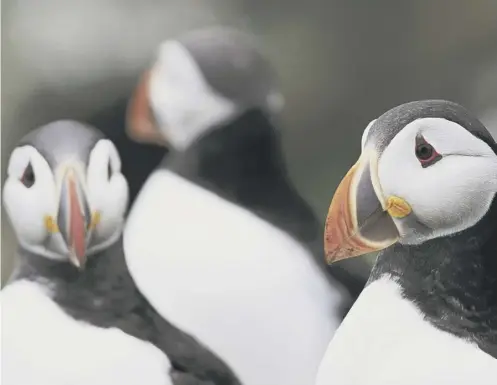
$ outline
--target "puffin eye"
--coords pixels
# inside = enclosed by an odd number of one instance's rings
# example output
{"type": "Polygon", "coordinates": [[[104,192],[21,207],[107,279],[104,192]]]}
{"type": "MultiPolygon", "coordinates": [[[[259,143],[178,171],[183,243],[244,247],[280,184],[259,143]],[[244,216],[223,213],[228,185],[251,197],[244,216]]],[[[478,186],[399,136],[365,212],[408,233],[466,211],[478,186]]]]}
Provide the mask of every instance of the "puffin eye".
{"type": "Polygon", "coordinates": [[[35,182],[35,178],[34,171],[30,162],[26,167],[20,180],[24,185],[25,187],[29,188],[33,186],[35,182]]]}
{"type": "Polygon", "coordinates": [[[441,159],[442,157],[434,148],[431,144],[426,141],[422,136],[416,138],[415,154],[420,163],[423,168],[425,168],[432,165],[441,159]]]}
{"type": "Polygon", "coordinates": [[[108,180],[110,180],[112,176],[113,173],[110,159],[108,160],[107,169],[107,174],[108,180]]]}

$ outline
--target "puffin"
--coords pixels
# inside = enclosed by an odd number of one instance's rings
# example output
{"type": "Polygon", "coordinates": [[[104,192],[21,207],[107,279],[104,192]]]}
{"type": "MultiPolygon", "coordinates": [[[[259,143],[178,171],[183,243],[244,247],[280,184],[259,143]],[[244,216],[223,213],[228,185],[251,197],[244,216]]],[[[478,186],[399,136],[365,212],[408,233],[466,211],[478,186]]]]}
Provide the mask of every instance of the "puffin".
{"type": "Polygon", "coordinates": [[[367,284],[332,339],[323,358],[316,381],[317,385],[432,385],[495,384],[497,368],[497,144],[485,127],[473,114],[458,104],[444,100],[423,100],[405,103],[391,109],[370,123],[363,132],[361,156],[340,183],[332,199],[325,226],[325,254],[329,263],[375,251],[379,253],[367,284]]]}
{"type": "Polygon", "coordinates": [[[186,332],[200,339],[228,364],[246,385],[300,385],[313,383],[319,363],[328,342],[354,298],[351,290],[360,291],[367,280],[348,274],[341,266],[327,272],[320,237],[321,224],[290,181],[281,146],[281,131],[274,121],[284,102],[271,66],[248,35],[228,27],[207,27],[161,43],[156,60],[138,84],[128,112],[128,131],[130,136],[140,141],[155,140],[159,134],[172,151],[146,181],[130,211],[124,233],[125,257],[133,278],[142,292],[159,313],[186,332]]]}
{"type": "Polygon", "coordinates": [[[40,127],[28,133],[11,153],[8,168],[8,176],[3,189],[3,202],[18,239],[17,265],[8,283],[0,295],[4,333],[2,337],[2,384],[102,385],[119,384],[139,385],[240,384],[232,370],[204,345],[163,318],[138,290],[127,268],[122,247],[122,231],[128,196],[127,182],[122,173],[120,157],[113,143],[94,127],[77,121],[59,120],[40,127]]]}

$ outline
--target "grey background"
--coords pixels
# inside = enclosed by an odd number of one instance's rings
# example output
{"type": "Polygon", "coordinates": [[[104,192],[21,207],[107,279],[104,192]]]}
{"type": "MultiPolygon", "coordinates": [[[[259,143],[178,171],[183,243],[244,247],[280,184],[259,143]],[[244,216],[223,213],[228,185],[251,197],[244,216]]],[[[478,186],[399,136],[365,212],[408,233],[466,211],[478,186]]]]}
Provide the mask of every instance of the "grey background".
{"type": "MultiPolygon", "coordinates": [[[[118,99],[127,96],[135,84],[138,75],[150,62],[157,44],[162,40],[192,28],[216,24],[233,26],[254,34],[278,71],[287,103],[282,116],[286,153],[294,181],[323,219],[336,185],[358,155],[362,131],[369,121],[389,108],[409,100],[431,98],[447,98],[461,103],[477,112],[489,126],[497,126],[497,2],[493,0],[448,0],[444,1],[356,0],[162,0],[3,0],[2,5],[2,134],[1,153],[3,182],[9,153],[19,138],[28,130],[51,120],[62,118],[87,119],[95,113],[111,108],[118,99]]],[[[2,220],[2,279],[6,278],[11,269],[15,246],[15,240],[4,214],[2,220]]]]}

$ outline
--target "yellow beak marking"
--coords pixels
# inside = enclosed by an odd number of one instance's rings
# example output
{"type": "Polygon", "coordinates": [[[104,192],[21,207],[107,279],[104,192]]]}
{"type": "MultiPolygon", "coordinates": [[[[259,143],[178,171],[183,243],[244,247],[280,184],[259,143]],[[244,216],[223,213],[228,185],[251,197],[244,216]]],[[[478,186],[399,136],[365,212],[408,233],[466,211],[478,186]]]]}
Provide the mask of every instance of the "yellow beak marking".
{"type": "MultiPolygon", "coordinates": [[[[53,217],[49,215],[44,216],[44,221],[45,227],[49,233],[58,233],[59,229],[57,224],[53,217]]],[[[97,211],[92,214],[91,224],[90,222],[89,229],[92,230],[99,224],[101,219],[101,215],[99,211],[97,211]]]]}
{"type": "Polygon", "coordinates": [[[57,224],[52,216],[48,215],[47,214],[44,218],[45,227],[47,230],[47,231],[51,233],[55,233],[59,232],[59,229],[57,224]]]}
{"type": "Polygon", "coordinates": [[[99,224],[101,219],[101,215],[99,211],[95,211],[92,215],[91,224],[90,222],[89,229],[92,230],[99,224]]]}
{"type": "Polygon", "coordinates": [[[394,218],[401,219],[409,215],[412,211],[411,206],[403,199],[399,197],[395,196],[390,196],[387,200],[387,204],[385,210],[394,218]]]}

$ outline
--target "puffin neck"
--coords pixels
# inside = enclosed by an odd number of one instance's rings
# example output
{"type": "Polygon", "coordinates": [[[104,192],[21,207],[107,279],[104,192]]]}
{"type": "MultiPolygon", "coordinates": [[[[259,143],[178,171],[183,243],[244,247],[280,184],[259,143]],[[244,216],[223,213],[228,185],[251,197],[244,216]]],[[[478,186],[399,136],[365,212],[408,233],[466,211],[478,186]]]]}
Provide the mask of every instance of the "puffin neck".
{"type": "Polygon", "coordinates": [[[387,249],[379,255],[370,279],[370,283],[386,274],[391,275],[401,285],[404,297],[414,302],[424,314],[427,320],[439,328],[464,338],[468,338],[478,343],[483,350],[490,351],[493,356],[497,358],[497,209],[497,197],[495,197],[486,215],[474,226],[456,234],[431,240],[416,246],[409,246],[397,244],[387,249]]]}
{"type": "Polygon", "coordinates": [[[114,255],[118,256],[123,253],[118,252],[122,246],[122,235],[120,231],[117,237],[113,238],[111,242],[107,242],[106,247],[98,251],[93,252],[89,254],[84,269],[79,269],[66,259],[54,259],[43,256],[36,252],[21,246],[19,253],[19,262],[18,267],[15,273],[15,279],[22,278],[26,278],[32,280],[45,280],[52,283],[59,284],[74,284],[81,281],[80,276],[93,274],[95,272],[107,267],[111,261],[108,260],[114,255]]]}
{"type": "MultiPolygon", "coordinates": [[[[129,273],[124,257],[121,237],[106,249],[88,258],[84,268],[80,270],[68,261],[51,260],[21,248],[17,268],[11,280],[25,279],[31,281],[37,282],[45,288],[47,293],[67,314],[76,319],[101,327],[111,327],[131,313],[135,306],[146,306],[146,302],[139,293],[129,273]]],[[[136,334],[134,329],[130,329],[132,335],[136,334]]],[[[142,339],[147,339],[139,335],[137,336],[142,339]]]]}
{"type": "Polygon", "coordinates": [[[265,184],[277,178],[281,180],[286,173],[282,152],[279,143],[280,139],[276,130],[265,115],[257,110],[252,110],[223,126],[213,128],[189,148],[182,156],[183,160],[195,161],[194,167],[187,169],[179,167],[174,170],[216,190],[229,192],[238,197],[243,197],[247,192],[245,187],[252,186],[255,181],[265,184]]]}
{"type": "Polygon", "coordinates": [[[183,152],[179,152],[169,157],[164,165],[179,175],[250,211],[274,224],[303,241],[316,237],[319,227],[317,222],[310,226],[315,220],[313,213],[295,189],[289,179],[280,142],[280,134],[263,110],[253,108],[227,124],[213,128],[183,152]]]}

